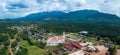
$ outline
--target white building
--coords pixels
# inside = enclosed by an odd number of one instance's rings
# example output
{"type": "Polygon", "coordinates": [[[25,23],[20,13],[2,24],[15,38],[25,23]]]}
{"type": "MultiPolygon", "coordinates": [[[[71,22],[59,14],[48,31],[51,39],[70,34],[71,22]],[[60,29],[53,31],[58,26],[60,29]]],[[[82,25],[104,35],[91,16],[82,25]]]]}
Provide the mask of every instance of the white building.
{"type": "Polygon", "coordinates": [[[60,43],[64,43],[65,41],[65,37],[63,36],[56,36],[48,38],[47,42],[47,46],[56,46],[60,44],[60,43]]]}
{"type": "Polygon", "coordinates": [[[83,34],[88,34],[90,32],[86,31],[81,31],[78,33],[83,34]]]}

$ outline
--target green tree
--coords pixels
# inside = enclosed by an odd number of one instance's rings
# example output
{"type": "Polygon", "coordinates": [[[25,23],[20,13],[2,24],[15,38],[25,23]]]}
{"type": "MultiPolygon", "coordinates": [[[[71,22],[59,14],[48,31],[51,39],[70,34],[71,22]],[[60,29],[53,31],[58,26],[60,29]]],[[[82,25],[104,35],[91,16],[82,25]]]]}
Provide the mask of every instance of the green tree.
{"type": "Polygon", "coordinates": [[[114,46],[112,47],[109,48],[110,55],[116,55],[116,46],[114,46]]]}
{"type": "Polygon", "coordinates": [[[16,45],[17,47],[17,41],[14,41],[11,45],[13,49],[16,45]]]}

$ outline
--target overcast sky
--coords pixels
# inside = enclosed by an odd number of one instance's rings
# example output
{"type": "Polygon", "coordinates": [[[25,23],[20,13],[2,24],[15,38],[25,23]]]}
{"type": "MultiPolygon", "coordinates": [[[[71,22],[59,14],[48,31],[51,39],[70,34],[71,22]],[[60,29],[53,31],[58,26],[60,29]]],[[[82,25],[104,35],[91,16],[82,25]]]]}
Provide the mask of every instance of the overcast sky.
{"type": "Polygon", "coordinates": [[[120,0],[0,0],[0,17],[1,19],[8,18],[17,18],[26,16],[32,13],[35,13],[47,11],[61,11],[68,12],[80,10],[89,9],[93,10],[97,10],[101,12],[107,13],[114,14],[120,17],[120,0]]]}

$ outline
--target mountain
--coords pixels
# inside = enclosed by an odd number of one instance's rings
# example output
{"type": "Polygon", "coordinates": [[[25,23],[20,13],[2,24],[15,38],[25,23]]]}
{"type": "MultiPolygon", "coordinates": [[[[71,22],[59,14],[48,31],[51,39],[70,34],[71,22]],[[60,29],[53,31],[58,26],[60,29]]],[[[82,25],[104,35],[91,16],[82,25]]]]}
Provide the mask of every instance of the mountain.
{"type": "Polygon", "coordinates": [[[31,14],[25,17],[21,18],[18,18],[14,20],[21,21],[63,21],[67,22],[65,21],[72,22],[83,22],[87,23],[85,22],[98,23],[120,23],[120,17],[119,17],[115,15],[103,13],[93,10],[79,10],[81,11],[77,11],[66,13],[58,11],[48,12],[44,12],[33,14],[31,14]]]}

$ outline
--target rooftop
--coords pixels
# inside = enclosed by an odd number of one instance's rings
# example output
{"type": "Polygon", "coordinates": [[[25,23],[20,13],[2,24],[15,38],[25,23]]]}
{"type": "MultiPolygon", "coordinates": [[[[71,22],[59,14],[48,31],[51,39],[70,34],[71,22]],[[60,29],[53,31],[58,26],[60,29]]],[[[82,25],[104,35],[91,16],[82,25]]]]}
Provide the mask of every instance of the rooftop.
{"type": "Polygon", "coordinates": [[[68,44],[65,44],[65,47],[71,51],[75,50],[74,49],[74,47],[70,44],[66,43],[68,44]]]}
{"type": "Polygon", "coordinates": [[[53,36],[55,37],[48,38],[48,42],[58,42],[63,43],[64,42],[64,38],[57,36],[53,36]]]}
{"type": "Polygon", "coordinates": [[[83,47],[78,43],[76,42],[72,44],[74,46],[80,49],[83,47]]]}

